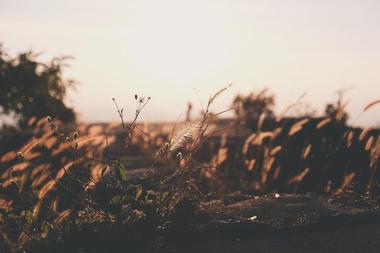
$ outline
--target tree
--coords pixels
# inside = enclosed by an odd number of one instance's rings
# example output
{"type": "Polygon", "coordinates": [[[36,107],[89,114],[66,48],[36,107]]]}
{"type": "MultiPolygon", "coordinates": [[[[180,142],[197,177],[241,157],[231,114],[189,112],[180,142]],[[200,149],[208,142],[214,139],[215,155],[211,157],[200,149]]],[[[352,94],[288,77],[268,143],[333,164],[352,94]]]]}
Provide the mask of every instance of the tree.
{"type": "Polygon", "coordinates": [[[256,93],[254,92],[249,93],[247,96],[238,95],[234,98],[232,107],[235,108],[235,113],[238,119],[242,120],[249,126],[254,126],[258,119],[261,115],[265,115],[266,118],[273,118],[274,116],[273,107],[275,103],[274,95],[268,94],[268,90],[264,89],[256,93]]]}
{"type": "Polygon", "coordinates": [[[340,123],[346,124],[347,121],[349,117],[348,113],[346,111],[346,106],[348,102],[343,102],[344,93],[345,91],[340,89],[337,93],[338,97],[337,101],[334,103],[330,103],[326,105],[325,110],[325,116],[331,119],[332,121],[340,123]]]}
{"type": "Polygon", "coordinates": [[[63,78],[63,70],[69,57],[54,58],[46,63],[37,61],[37,55],[31,51],[25,53],[21,53],[13,58],[8,55],[0,43],[0,117],[6,115],[15,115],[16,123],[20,129],[27,127],[27,121],[34,116],[38,120],[48,115],[60,119],[66,123],[71,123],[75,121],[75,114],[73,110],[65,105],[64,101],[68,89],[74,88],[75,84],[74,80],[67,80],[63,78]]]}

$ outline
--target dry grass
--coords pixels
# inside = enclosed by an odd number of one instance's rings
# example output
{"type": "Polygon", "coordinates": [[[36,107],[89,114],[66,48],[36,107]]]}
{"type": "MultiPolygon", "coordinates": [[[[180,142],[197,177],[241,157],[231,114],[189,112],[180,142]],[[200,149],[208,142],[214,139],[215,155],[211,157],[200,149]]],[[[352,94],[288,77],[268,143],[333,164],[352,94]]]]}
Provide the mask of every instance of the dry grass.
{"type": "MultiPolygon", "coordinates": [[[[332,118],[315,119],[311,118],[304,118],[286,123],[281,117],[273,120],[277,123],[269,129],[264,122],[272,119],[263,114],[258,117],[256,131],[242,139],[224,134],[224,129],[212,129],[211,121],[224,112],[211,113],[211,105],[232,85],[228,85],[209,97],[208,103],[199,120],[185,125],[178,131],[172,125],[162,133],[163,125],[160,129],[145,125],[137,124],[137,117],[150,99],[136,98],[137,110],[131,123],[124,122],[123,110],[115,103],[121,122],[121,128],[124,135],[122,143],[117,137],[119,125],[91,126],[79,126],[77,130],[66,136],[58,130],[59,126],[52,119],[48,120],[49,131],[43,121],[35,122],[37,136],[21,147],[18,152],[14,151],[6,152],[0,159],[3,169],[0,178],[0,185],[6,189],[16,189],[17,193],[30,192],[35,198],[31,207],[33,220],[37,221],[48,215],[53,217],[53,224],[59,226],[76,213],[75,206],[79,199],[90,201],[87,192],[95,190],[108,170],[112,160],[107,155],[113,150],[123,150],[123,155],[137,155],[129,150],[134,147],[144,159],[153,161],[150,169],[165,168],[170,172],[169,177],[161,178],[157,184],[161,187],[172,191],[167,195],[179,198],[193,194],[201,196],[207,190],[225,192],[240,190],[257,194],[272,192],[311,192],[341,194],[352,185],[358,185],[358,191],[364,190],[360,193],[373,194],[379,187],[380,176],[377,168],[380,155],[380,134],[375,128],[356,129],[340,125],[332,118]],[[213,137],[213,133],[218,133],[219,137],[213,137]],[[122,146],[128,147],[125,151],[122,146]]],[[[0,196],[0,208],[12,208],[19,204],[15,199],[0,196]]],[[[365,107],[363,111],[369,110],[380,102],[374,101],[365,107]]],[[[241,125],[232,125],[238,133],[241,125]]],[[[20,238],[25,241],[25,234],[18,234],[20,238]]],[[[302,97],[294,104],[290,108],[300,103],[302,97]]]]}
{"type": "Polygon", "coordinates": [[[375,100],[377,101],[374,101],[370,103],[366,106],[365,107],[363,110],[363,112],[367,111],[371,108],[379,104],[380,104],[380,100],[375,100]]]}

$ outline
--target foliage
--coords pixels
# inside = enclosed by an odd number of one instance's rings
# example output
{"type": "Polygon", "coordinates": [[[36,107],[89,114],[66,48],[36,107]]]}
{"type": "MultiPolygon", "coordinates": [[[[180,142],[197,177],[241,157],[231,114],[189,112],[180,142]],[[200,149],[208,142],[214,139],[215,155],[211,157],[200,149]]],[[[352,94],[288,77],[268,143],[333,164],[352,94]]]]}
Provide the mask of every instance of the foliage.
{"type": "Polygon", "coordinates": [[[347,102],[344,102],[343,99],[344,92],[342,91],[338,91],[337,94],[338,94],[338,98],[336,102],[327,104],[325,108],[325,116],[336,122],[344,124],[346,124],[347,121],[349,117],[348,113],[346,111],[347,102]]]}
{"type": "MultiPolygon", "coordinates": [[[[25,248],[33,252],[50,251],[55,251],[54,246],[66,244],[61,250],[65,249],[71,251],[83,247],[90,251],[98,237],[116,236],[125,235],[120,241],[122,247],[133,247],[133,243],[144,242],[153,233],[167,210],[162,206],[167,194],[157,190],[157,184],[153,184],[148,180],[141,180],[131,179],[127,176],[125,167],[119,160],[104,157],[99,152],[105,149],[104,140],[101,136],[82,136],[76,131],[68,135],[64,134],[57,123],[49,116],[47,123],[51,131],[46,132],[46,124],[36,123],[43,127],[39,131],[35,130],[36,138],[27,143],[18,153],[10,151],[1,158],[2,176],[0,194],[0,228],[2,236],[1,240],[4,248],[15,252],[25,248]],[[98,153],[96,158],[92,157],[95,149],[98,153]]],[[[107,143],[112,146],[113,141],[111,137],[107,143]]]]}
{"type": "Polygon", "coordinates": [[[254,123],[259,117],[272,118],[274,117],[273,107],[275,103],[274,95],[268,94],[268,90],[265,89],[258,92],[252,92],[245,96],[238,95],[234,98],[232,107],[235,108],[235,113],[237,118],[244,122],[249,128],[255,127],[254,123]]]}
{"type": "Polygon", "coordinates": [[[328,117],[318,118],[274,118],[270,108],[274,101],[268,100],[268,108],[264,109],[259,106],[261,115],[252,122],[256,124],[254,131],[242,128],[238,118],[230,128],[219,129],[221,122],[213,120],[216,114],[209,112],[213,102],[228,86],[211,96],[202,117],[195,121],[175,126],[166,133],[137,122],[137,118],[150,99],[136,96],[136,115],[130,123],[124,122],[123,109],[114,102],[121,120],[121,125],[105,125],[102,129],[89,125],[79,125],[75,131],[62,128],[61,122],[50,117],[38,121],[30,127],[35,136],[18,150],[11,150],[0,157],[0,240],[2,248],[13,251],[46,252],[73,252],[136,251],[137,247],[151,253],[166,239],[177,235],[201,219],[214,221],[215,217],[208,215],[204,201],[215,192],[224,194],[238,190],[250,194],[266,194],[272,192],[309,192],[338,195],[347,189],[353,189],[361,194],[371,195],[378,194],[380,187],[379,159],[380,155],[380,134],[378,130],[350,128],[328,117]],[[139,155],[144,162],[144,173],[137,176],[131,173],[133,164],[130,159],[139,155]],[[272,120],[271,124],[262,124],[262,114],[272,120]],[[212,136],[219,131],[220,135],[212,136]]]}
{"type": "Polygon", "coordinates": [[[64,100],[68,89],[73,88],[75,84],[73,80],[67,80],[63,78],[63,70],[69,57],[54,58],[46,63],[37,60],[38,55],[31,51],[25,53],[21,53],[15,57],[9,56],[0,44],[0,113],[8,115],[12,113],[16,116],[19,128],[27,128],[27,121],[34,117],[38,120],[49,115],[60,119],[67,123],[75,121],[75,115],[73,110],[65,105],[64,100]]]}
{"type": "MultiPolygon", "coordinates": [[[[58,122],[49,116],[35,123],[36,129],[32,129],[36,136],[23,146],[17,153],[11,150],[1,157],[2,172],[0,182],[0,227],[3,247],[13,252],[24,250],[35,252],[64,250],[63,251],[76,251],[83,248],[87,251],[92,252],[106,245],[107,249],[115,247],[119,250],[133,249],[137,245],[149,248],[150,241],[166,229],[179,217],[184,221],[177,209],[181,210],[185,206],[193,206],[185,212],[195,210],[195,186],[189,182],[191,175],[191,156],[202,144],[210,115],[209,108],[212,102],[222,91],[211,97],[204,116],[199,122],[199,126],[195,131],[193,139],[188,141],[182,150],[189,148],[189,151],[185,157],[169,154],[162,160],[159,152],[152,166],[164,165],[167,173],[158,177],[154,174],[143,178],[129,178],[125,164],[119,159],[106,155],[114,141],[106,136],[81,136],[78,130],[66,135],[58,122]],[[107,240],[105,244],[98,239],[107,240]],[[181,166],[187,169],[178,170],[181,166]],[[90,144],[95,145],[93,150],[90,144]]],[[[121,127],[124,132],[122,143],[126,152],[133,150],[134,140],[148,136],[151,142],[151,136],[139,127],[136,122],[139,115],[150,99],[145,99],[136,95],[136,108],[135,117],[130,124],[124,123],[123,110],[114,101],[122,123],[121,127]]],[[[175,153],[168,148],[166,152],[175,153]]],[[[150,154],[156,154],[151,149],[150,154]]]]}

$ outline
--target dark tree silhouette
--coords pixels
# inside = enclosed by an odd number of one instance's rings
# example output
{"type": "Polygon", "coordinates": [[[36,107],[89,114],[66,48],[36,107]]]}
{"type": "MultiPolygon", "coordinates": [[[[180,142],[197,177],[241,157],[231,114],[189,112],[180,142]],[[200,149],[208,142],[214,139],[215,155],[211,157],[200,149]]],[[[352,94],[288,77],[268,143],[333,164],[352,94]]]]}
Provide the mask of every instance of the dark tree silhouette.
{"type": "Polygon", "coordinates": [[[347,102],[343,102],[343,100],[344,90],[341,90],[337,92],[338,98],[336,102],[327,104],[325,108],[325,116],[338,123],[346,124],[347,121],[349,117],[348,113],[346,112],[346,108],[347,102]]]}
{"type": "Polygon", "coordinates": [[[74,87],[75,83],[73,80],[67,80],[63,78],[63,69],[67,66],[65,63],[68,57],[54,58],[47,63],[37,61],[37,55],[31,51],[17,55],[15,58],[8,55],[0,43],[0,118],[5,115],[14,115],[17,124],[19,128],[26,128],[28,119],[35,116],[37,120],[48,115],[58,118],[67,123],[75,122],[75,114],[73,110],[65,105],[64,100],[68,89],[74,87]]]}
{"type": "Polygon", "coordinates": [[[268,90],[264,89],[256,93],[254,92],[249,93],[247,96],[238,95],[234,98],[232,107],[235,108],[235,113],[238,119],[242,120],[248,126],[254,126],[258,119],[261,115],[265,115],[266,118],[273,118],[274,116],[273,108],[275,101],[274,95],[268,94],[268,90]]]}

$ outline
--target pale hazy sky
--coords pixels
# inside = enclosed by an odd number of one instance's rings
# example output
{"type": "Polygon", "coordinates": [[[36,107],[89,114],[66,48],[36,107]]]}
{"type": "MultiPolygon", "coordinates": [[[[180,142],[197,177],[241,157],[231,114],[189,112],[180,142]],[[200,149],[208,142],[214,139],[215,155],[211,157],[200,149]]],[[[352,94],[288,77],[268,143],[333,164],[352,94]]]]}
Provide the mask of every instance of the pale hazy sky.
{"type": "MultiPolygon", "coordinates": [[[[335,90],[347,88],[347,98],[352,98],[348,108],[352,118],[356,117],[366,104],[380,97],[380,0],[216,0],[212,1],[150,0],[93,0],[89,1],[69,0],[62,1],[42,0],[0,0],[0,40],[11,54],[31,49],[42,53],[41,60],[66,53],[75,57],[66,73],[67,77],[77,79],[81,83],[77,91],[69,94],[69,103],[78,110],[83,120],[102,121],[117,118],[111,99],[115,96],[127,112],[133,112],[134,107],[133,94],[137,93],[153,97],[144,114],[146,120],[175,120],[181,112],[185,111],[187,101],[191,100],[199,109],[199,99],[206,103],[208,95],[231,82],[235,85],[215,104],[215,110],[227,108],[235,94],[268,87],[277,95],[277,109],[282,110],[304,92],[309,93],[305,99],[320,112],[324,104],[335,99],[335,90]]],[[[356,124],[375,124],[380,122],[380,108],[375,108],[359,118],[356,124]]]]}

